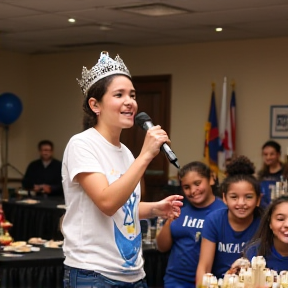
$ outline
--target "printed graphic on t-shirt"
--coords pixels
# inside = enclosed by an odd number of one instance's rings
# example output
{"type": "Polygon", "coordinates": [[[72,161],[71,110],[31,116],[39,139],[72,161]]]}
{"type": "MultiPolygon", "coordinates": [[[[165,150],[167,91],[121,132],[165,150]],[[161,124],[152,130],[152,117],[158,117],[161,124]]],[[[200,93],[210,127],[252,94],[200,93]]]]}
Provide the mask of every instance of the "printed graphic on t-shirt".
{"type": "Polygon", "coordinates": [[[202,229],[203,228],[204,220],[205,219],[201,219],[193,218],[190,216],[186,215],[183,222],[182,226],[185,227],[185,226],[194,228],[198,228],[202,229]]]}
{"type": "Polygon", "coordinates": [[[245,244],[245,242],[239,243],[225,243],[219,242],[218,245],[218,250],[219,252],[230,253],[241,253],[245,244]]]}
{"type": "MultiPolygon", "coordinates": [[[[199,219],[191,217],[192,216],[185,215],[182,226],[184,227],[188,227],[201,229],[203,228],[204,220],[205,219],[199,219]]],[[[195,233],[194,238],[195,242],[199,242],[201,239],[201,232],[196,230],[195,233]]]]}
{"type": "MultiPolygon", "coordinates": [[[[140,231],[137,231],[137,227],[135,222],[137,218],[136,217],[136,210],[139,196],[134,191],[129,198],[122,208],[117,211],[113,217],[114,225],[114,232],[115,242],[118,248],[119,252],[121,256],[125,262],[123,265],[124,267],[135,266],[135,263],[138,257],[139,252],[141,248],[141,242],[142,240],[140,231]]],[[[110,184],[121,177],[121,175],[118,171],[112,170],[108,180],[110,184]]]]}

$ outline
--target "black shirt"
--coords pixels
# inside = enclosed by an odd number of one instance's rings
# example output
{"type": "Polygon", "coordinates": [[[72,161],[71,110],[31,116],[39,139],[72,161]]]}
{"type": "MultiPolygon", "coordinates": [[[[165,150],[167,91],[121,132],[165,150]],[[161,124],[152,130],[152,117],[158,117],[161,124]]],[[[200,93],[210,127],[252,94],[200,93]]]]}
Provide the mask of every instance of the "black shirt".
{"type": "Polygon", "coordinates": [[[58,160],[52,159],[48,166],[45,167],[41,159],[39,159],[30,163],[23,178],[22,183],[23,188],[28,190],[32,190],[35,184],[36,185],[46,184],[51,186],[51,192],[48,196],[63,196],[62,179],[61,173],[62,163],[58,160]]]}

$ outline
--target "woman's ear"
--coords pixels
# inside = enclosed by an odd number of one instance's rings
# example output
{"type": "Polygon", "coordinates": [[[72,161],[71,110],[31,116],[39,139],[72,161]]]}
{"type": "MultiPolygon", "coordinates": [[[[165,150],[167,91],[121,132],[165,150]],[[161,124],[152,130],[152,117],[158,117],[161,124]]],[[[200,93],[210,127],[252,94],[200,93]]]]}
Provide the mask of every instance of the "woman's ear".
{"type": "Polygon", "coordinates": [[[92,111],[97,115],[101,114],[100,113],[98,101],[95,98],[91,97],[88,101],[89,106],[92,111]]]}

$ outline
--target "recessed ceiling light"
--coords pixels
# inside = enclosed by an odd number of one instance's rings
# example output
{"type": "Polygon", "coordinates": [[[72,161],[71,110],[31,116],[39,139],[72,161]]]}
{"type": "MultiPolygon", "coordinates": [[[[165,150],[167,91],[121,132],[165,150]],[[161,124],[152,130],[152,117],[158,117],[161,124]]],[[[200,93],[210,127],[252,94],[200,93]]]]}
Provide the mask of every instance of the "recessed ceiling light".
{"type": "Polygon", "coordinates": [[[68,22],[73,23],[77,22],[76,21],[74,18],[70,18],[69,17],[68,22]]]}
{"type": "Polygon", "coordinates": [[[192,12],[181,8],[175,7],[169,5],[161,4],[148,4],[146,5],[142,5],[125,7],[115,8],[118,10],[135,13],[148,16],[163,16],[179,14],[188,13],[192,12]]]}
{"type": "Polygon", "coordinates": [[[223,29],[220,27],[219,27],[214,30],[217,32],[221,32],[223,29]]]}
{"type": "Polygon", "coordinates": [[[102,24],[99,26],[99,30],[103,31],[107,31],[112,30],[111,26],[105,25],[106,24],[102,24]]]}

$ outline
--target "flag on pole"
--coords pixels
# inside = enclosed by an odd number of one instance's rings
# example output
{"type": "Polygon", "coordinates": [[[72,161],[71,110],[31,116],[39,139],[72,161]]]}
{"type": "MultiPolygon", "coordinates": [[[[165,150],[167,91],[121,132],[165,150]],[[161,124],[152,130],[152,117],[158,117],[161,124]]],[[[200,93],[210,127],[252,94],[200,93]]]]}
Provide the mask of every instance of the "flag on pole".
{"type": "Polygon", "coordinates": [[[218,125],[217,116],[215,99],[214,84],[213,87],[211,98],[210,108],[208,121],[205,126],[205,139],[204,156],[206,164],[210,167],[213,171],[218,172],[218,162],[219,140],[218,125]]]}
{"type": "Polygon", "coordinates": [[[226,150],[226,159],[232,157],[236,150],[236,99],[234,85],[233,83],[232,88],[232,92],[228,114],[228,116],[226,128],[225,146],[224,146],[226,150]]]}
{"type": "Polygon", "coordinates": [[[223,88],[222,99],[220,115],[219,130],[219,139],[220,143],[219,143],[218,162],[218,166],[220,171],[224,172],[226,168],[225,167],[226,153],[225,148],[226,150],[225,143],[226,134],[227,114],[227,79],[228,78],[224,77],[223,88]]]}

